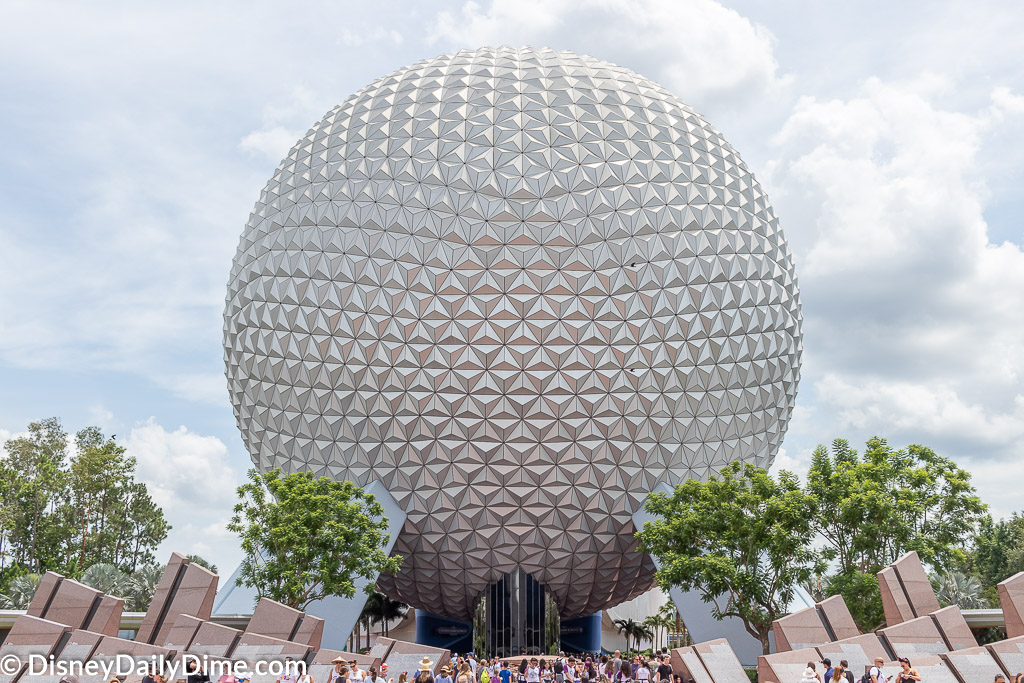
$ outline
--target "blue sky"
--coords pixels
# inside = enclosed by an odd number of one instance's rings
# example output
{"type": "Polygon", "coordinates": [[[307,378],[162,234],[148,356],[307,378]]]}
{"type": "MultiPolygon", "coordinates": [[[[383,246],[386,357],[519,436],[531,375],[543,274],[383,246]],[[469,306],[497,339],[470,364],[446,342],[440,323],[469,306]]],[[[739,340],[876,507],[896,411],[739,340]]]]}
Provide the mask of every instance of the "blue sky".
{"type": "Polygon", "coordinates": [[[94,423],[126,442],[175,527],[164,549],[201,553],[230,571],[239,551],[223,526],[249,462],[230,411],[222,368],[221,314],[228,273],[240,233],[262,186],[291,145],[325,112],[371,80],[408,63],[467,46],[521,44],[568,49],[613,61],[660,82],[707,117],[739,151],[765,187],[795,253],[805,315],[805,357],[797,409],[777,464],[803,473],[812,447],[840,435],[858,443],[876,432],[896,444],[924,443],[970,467],[983,496],[1001,516],[1024,507],[1017,500],[1024,473],[1024,253],[1022,174],[1024,170],[1024,7],[1006,2],[809,3],[786,0],[719,3],[709,0],[505,0],[435,3],[62,3],[6,1],[0,7],[0,356],[0,440],[19,433],[30,420],[57,414],[71,431],[94,423]]]}

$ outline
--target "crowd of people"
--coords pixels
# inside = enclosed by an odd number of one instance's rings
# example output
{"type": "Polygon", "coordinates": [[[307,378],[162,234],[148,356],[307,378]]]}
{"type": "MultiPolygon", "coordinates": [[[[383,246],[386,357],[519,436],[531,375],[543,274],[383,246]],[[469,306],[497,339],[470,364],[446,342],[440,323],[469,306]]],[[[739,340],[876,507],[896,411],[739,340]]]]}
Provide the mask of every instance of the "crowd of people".
{"type": "MultiPolygon", "coordinates": [[[[435,663],[426,656],[421,660],[417,671],[399,671],[397,678],[389,673],[387,663],[363,671],[355,660],[345,660],[342,656],[332,660],[333,667],[324,683],[695,683],[672,669],[670,653],[666,650],[652,656],[641,655],[625,656],[617,649],[612,655],[559,655],[548,658],[538,656],[500,659],[476,659],[472,653],[465,656],[453,655],[452,664],[444,666],[436,676],[433,672],[435,663]]],[[[925,680],[907,657],[898,659],[899,670],[891,673],[886,672],[883,658],[877,658],[867,671],[858,679],[845,659],[834,665],[826,658],[818,662],[808,662],[799,683],[911,683],[925,680]]],[[[316,683],[308,672],[301,672],[287,668],[275,683],[316,683]]],[[[187,683],[212,683],[211,678],[193,662],[188,663],[187,683]]],[[[217,683],[248,683],[248,679],[229,671],[220,676],[217,683]]],[[[152,671],[143,679],[143,683],[161,683],[168,680],[152,671]]],[[[1024,683],[1024,672],[1013,676],[1012,683],[1024,683]]],[[[60,683],[79,683],[77,677],[65,676],[60,683]]],[[[993,683],[1011,683],[1001,674],[997,674],[993,683]]],[[[108,683],[120,683],[116,677],[108,683]]]]}
{"type": "MultiPolygon", "coordinates": [[[[444,666],[436,677],[433,673],[435,663],[426,656],[421,660],[417,672],[401,671],[397,678],[389,675],[387,663],[363,671],[355,660],[345,660],[342,656],[331,661],[334,666],[324,683],[694,683],[692,679],[683,680],[682,674],[673,671],[667,650],[651,657],[636,655],[629,659],[617,650],[611,655],[567,656],[563,653],[549,659],[533,656],[520,659],[476,659],[471,653],[463,657],[454,654],[454,664],[444,666]]],[[[898,659],[900,670],[890,674],[885,673],[883,658],[876,658],[872,667],[858,680],[845,659],[834,665],[826,658],[817,663],[809,661],[798,683],[911,683],[925,680],[907,657],[898,659]],[[817,664],[823,666],[823,672],[818,673],[817,664]]],[[[315,683],[311,675],[287,669],[275,683],[315,683]]],[[[203,670],[191,661],[188,666],[187,683],[213,683],[203,670]]],[[[247,683],[249,679],[226,671],[216,683],[247,683]]],[[[167,678],[151,670],[143,679],[143,683],[166,683],[167,678]]],[[[68,674],[59,683],[80,683],[78,676],[68,674]]],[[[996,674],[993,683],[1010,683],[1003,674],[996,674]]],[[[1024,672],[1013,676],[1012,683],[1024,683],[1024,672]]],[[[121,683],[116,677],[108,683],[121,683]]]]}
{"type": "MultiPolygon", "coordinates": [[[[679,675],[673,676],[667,652],[650,657],[635,656],[625,659],[617,649],[613,655],[574,656],[563,653],[547,658],[537,656],[488,660],[484,658],[477,660],[472,653],[465,656],[453,655],[453,666],[444,666],[438,676],[418,676],[414,683],[685,683],[679,675]]],[[[400,679],[396,683],[406,683],[400,679]]]]}
{"type": "MultiPolygon", "coordinates": [[[[899,670],[892,673],[886,673],[883,658],[877,657],[874,662],[860,678],[856,678],[847,661],[842,659],[835,667],[828,657],[819,662],[824,669],[824,673],[819,673],[814,662],[809,662],[798,683],[904,683],[919,682],[925,680],[916,668],[911,666],[909,658],[901,658],[897,660],[899,670]]],[[[994,683],[1009,683],[1002,673],[994,675],[994,683]]],[[[1024,683],[1024,673],[1018,673],[1013,678],[1012,683],[1024,683]]]]}

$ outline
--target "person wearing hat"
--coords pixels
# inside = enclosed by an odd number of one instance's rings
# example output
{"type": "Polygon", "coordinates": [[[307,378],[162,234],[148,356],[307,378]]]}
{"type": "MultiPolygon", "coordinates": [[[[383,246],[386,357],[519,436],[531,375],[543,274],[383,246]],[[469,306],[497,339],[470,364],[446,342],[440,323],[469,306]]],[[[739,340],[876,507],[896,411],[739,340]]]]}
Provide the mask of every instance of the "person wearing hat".
{"type": "Polygon", "coordinates": [[[816,672],[813,667],[809,665],[803,672],[802,677],[798,683],[818,683],[818,680],[816,672]]]}
{"type": "Polygon", "coordinates": [[[435,683],[455,683],[451,675],[451,669],[449,665],[445,665],[441,670],[439,675],[435,678],[435,683]]]}
{"type": "Polygon", "coordinates": [[[347,660],[340,656],[331,659],[331,663],[335,665],[330,673],[328,683],[346,683],[348,676],[347,660]]]}
{"type": "Polygon", "coordinates": [[[419,672],[415,679],[415,683],[434,683],[433,671],[434,662],[425,655],[419,664],[419,672]]]}

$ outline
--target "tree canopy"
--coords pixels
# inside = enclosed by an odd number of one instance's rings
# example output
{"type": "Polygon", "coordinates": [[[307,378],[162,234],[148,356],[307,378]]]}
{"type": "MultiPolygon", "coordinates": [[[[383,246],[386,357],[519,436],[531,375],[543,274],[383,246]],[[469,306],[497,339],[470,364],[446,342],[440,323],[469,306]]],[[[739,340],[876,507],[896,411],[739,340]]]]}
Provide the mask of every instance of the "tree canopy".
{"type": "Polygon", "coordinates": [[[876,629],[885,621],[876,573],[909,551],[916,551],[923,562],[940,571],[961,565],[986,509],[970,482],[970,474],[928,447],[913,444],[904,449],[893,449],[884,438],[869,438],[861,455],[844,439],[834,439],[829,450],[820,444],[813,453],[806,490],[820,502],[815,531],[824,542],[823,557],[833,563],[833,570],[826,580],[826,592],[843,596],[861,630],[876,629]]]}
{"type": "Polygon", "coordinates": [[[825,543],[826,558],[837,563],[838,573],[853,571],[875,573],[910,551],[916,551],[924,563],[940,570],[954,567],[965,560],[965,547],[969,544],[986,509],[970,482],[972,476],[949,459],[938,455],[929,447],[912,444],[905,449],[895,450],[883,439],[874,437],[868,441],[862,456],[843,439],[832,441],[831,452],[821,445],[814,451],[806,489],[822,503],[818,517],[818,530],[825,543]]]}
{"type": "Polygon", "coordinates": [[[781,471],[777,482],[763,470],[734,462],[706,482],[686,481],[669,496],[654,494],[648,499],[647,510],[661,517],[638,533],[641,546],[661,562],[657,580],[665,588],[672,586],[701,591],[716,617],[741,617],[749,632],[766,644],[771,621],[786,613],[796,584],[808,587],[817,595],[842,594],[862,631],[874,630],[885,622],[876,573],[911,550],[945,579],[946,591],[964,601],[979,592],[966,575],[949,574],[955,569],[972,566],[981,577],[982,590],[994,591],[994,583],[1024,568],[1024,518],[993,523],[970,481],[970,474],[926,446],[914,445],[896,450],[882,438],[872,437],[861,455],[842,439],[833,440],[830,450],[820,444],[813,454],[805,488],[791,474],[781,471]]]}
{"type": "Polygon", "coordinates": [[[762,468],[734,462],[704,482],[691,479],[677,486],[671,495],[651,494],[644,507],[659,519],[646,523],[638,535],[640,547],[658,560],[657,582],[665,591],[672,587],[700,591],[716,618],[738,617],[749,633],[760,640],[765,654],[769,652],[769,634],[772,622],[786,613],[796,585],[825,570],[825,561],[812,549],[813,527],[818,502],[801,488],[795,476],[783,470],[776,481],[762,468]]]}
{"type": "Polygon", "coordinates": [[[238,488],[239,501],[228,529],[241,535],[243,553],[238,584],[256,588],[258,597],[267,597],[298,609],[329,595],[355,596],[356,580],[361,577],[369,581],[365,592],[372,593],[373,583],[380,573],[394,573],[399,569],[402,557],[386,555],[388,522],[379,503],[352,482],[335,480],[329,477],[316,477],[310,472],[283,474],[279,468],[261,474],[252,468],[247,483],[238,488]]]}
{"type": "Polygon", "coordinates": [[[145,484],[135,479],[136,460],[112,436],[106,437],[97,426],[84,428],[71,439],[56,417],[30,423],[27,434],[5,442],[6,457],[0,461],[0,586],[4,589],[15,576],[52,570],[78,579],[86,568],[96,564],[109,564],[128,574],[155,562],[154,552],[170,529],[159,506],[153,501],[145,484]]]}

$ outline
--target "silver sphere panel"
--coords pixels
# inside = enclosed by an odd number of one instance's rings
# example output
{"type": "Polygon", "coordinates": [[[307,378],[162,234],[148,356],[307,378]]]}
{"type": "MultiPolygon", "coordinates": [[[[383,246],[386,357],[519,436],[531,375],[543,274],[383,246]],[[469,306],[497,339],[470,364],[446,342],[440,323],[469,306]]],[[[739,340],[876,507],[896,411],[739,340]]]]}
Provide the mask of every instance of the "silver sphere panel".
{"type": "Polygon", "coordinates": [[[409,515],[394,550],[406,557],[401,573],[378,582],[386,594],[441,615],[469,619],[477,596],[504,573],[520,566],[548,587],[565,618],[593,613],[651,588],[654,566],[636,547],[631,516],[655,485],[705,477],[735,459],[768,466],[781,443],[796,395],[801,349],[800,307],[792,259],[768,200],[738,155],[704,119],[664,89],[622,67],[562,51],[500,48],[446,54],[399,70],[363,88],[321,119],[291,150],[263,191],[245,228],[230,276],[225,314],[225,357],[230,396],[245,443],[259,469],[307,470],[364,485],[379,479],[409,515]]]}

